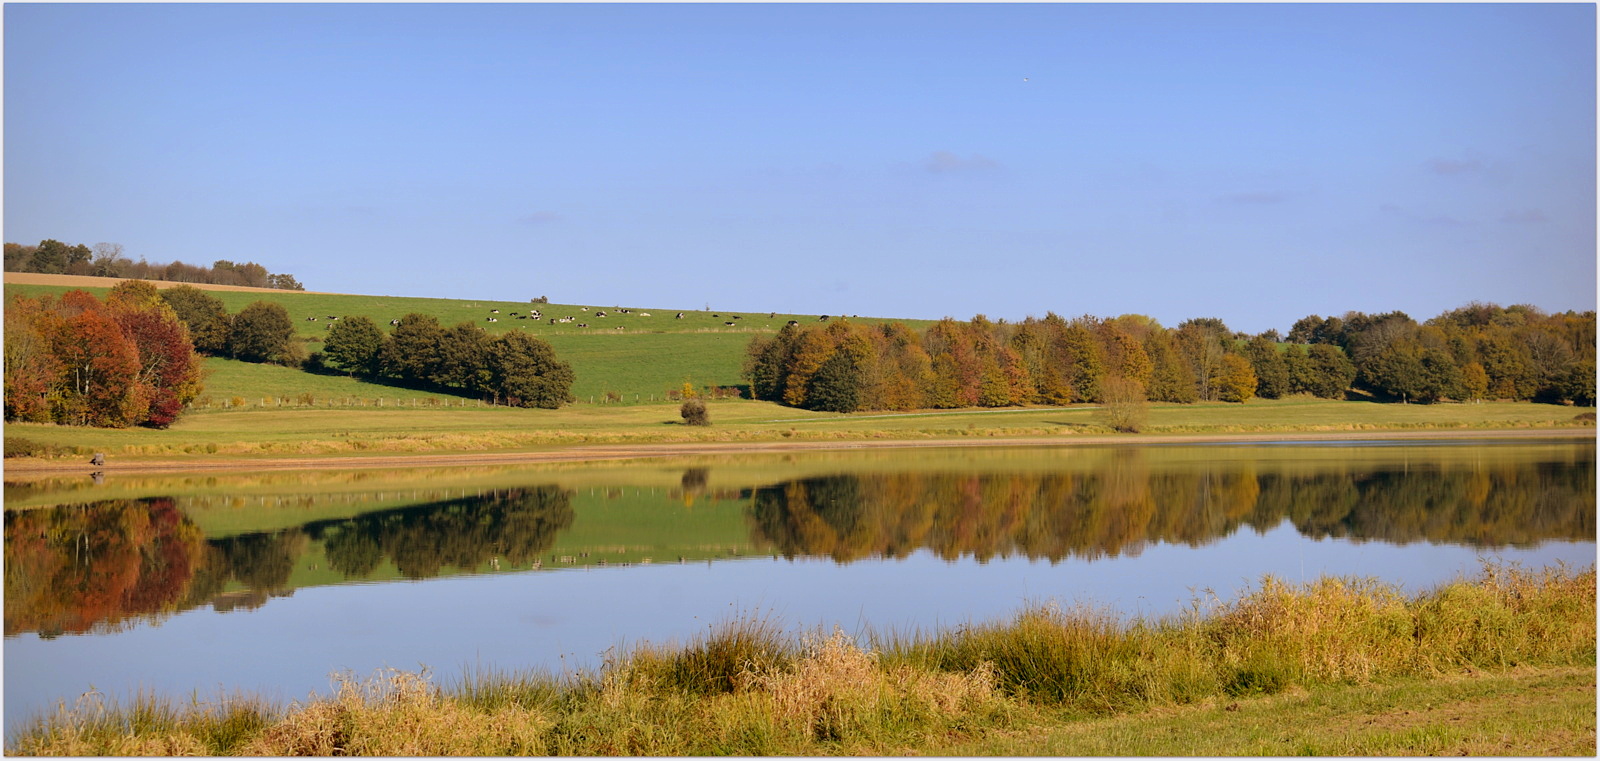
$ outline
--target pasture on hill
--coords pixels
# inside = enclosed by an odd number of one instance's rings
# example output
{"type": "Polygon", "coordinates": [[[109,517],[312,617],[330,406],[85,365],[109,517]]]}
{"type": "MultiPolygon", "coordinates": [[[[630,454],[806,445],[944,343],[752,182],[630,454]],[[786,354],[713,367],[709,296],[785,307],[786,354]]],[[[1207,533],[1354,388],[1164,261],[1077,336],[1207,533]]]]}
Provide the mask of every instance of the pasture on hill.
{"type": "MultiPolygon", "coordinates": [[[[753,336],[774,334],[788,322],[818,323],[822,315],[692,310],[614,305],[544,304],[524,302],[351,295],[288,291],[236,291],[207,289],[233,315],[257,300],[284,305],[308,353],[319,351],[333,318],[368,317],[387,333],[390,322],[410,313],[430,314],[446,327],[465,322],[480,326],[492,336],[511,331],[523,331],[549,342],[559,359],[571,365],[577,378],[571,391],[580,404],[606,403],[608,391],[614,404],[662,401],[669,390],[679,389],[686,381],[696,387],[741,385],[745,349],[753,336]],[[540,320],[528,317],[530,310],[542,313],[540,320]],[[559,318],[571,318],[571,322],[551,323],[559,318]]],[[[317,393],[327,382],[314,375],[262,366],[230,367],[227,360],[210,359],[205,365],[214,374],[205,392],[216,403],[234,395],[259,402],[261,397],[295,397],[307,391],[317,393]],[[236,384],[240,372],[260,378],[236,384]]],[[[322,398],[338,393],[351,397],[406,399],[418,397],[460,398],[362,382],[357,390],[322,390],[322,398]]],[[[75,288],[63,285],[6,283],[6,295],[60,294],[75,288]]],[[[902,322],[920,331],[933,321],[850,317],[862,323],[902,322]]],[[[102,299],[109,288],[84,288],[102,299]]]]}

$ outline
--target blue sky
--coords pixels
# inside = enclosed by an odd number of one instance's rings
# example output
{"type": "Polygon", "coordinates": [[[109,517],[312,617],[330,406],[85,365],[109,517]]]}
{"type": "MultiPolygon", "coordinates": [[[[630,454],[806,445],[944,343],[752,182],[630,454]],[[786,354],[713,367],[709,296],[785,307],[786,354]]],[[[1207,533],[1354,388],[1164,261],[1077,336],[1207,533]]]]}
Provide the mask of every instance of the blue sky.
{"type": "Polygon", "coordinates": [[[1596,9],[1593,4],[1255,5],[751,5],[6,4],[4,8],[4,240],[120,243],[136,260],[253,261],[297,276],[309,289],[357,293],[716,309],[933,318],[1145,313],[1170,326],[1192,317],[1219,317],[1237,331],[1285,330],[1303,315],[1402,310],[1421,320],[1474,300],[1586,311],[1596,307],[1596,9]]]}

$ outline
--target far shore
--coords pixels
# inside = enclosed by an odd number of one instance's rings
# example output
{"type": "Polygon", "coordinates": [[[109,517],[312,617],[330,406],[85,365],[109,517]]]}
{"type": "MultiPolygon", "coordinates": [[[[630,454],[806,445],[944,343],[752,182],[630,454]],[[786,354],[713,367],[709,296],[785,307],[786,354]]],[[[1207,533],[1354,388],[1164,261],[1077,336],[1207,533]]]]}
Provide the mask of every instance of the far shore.
{"type": "Polygon", "coordinates": [[[144,473],[259,470],[343,470],[347,469],[538,464],[549,462],[610,461],[685,456],[836,450],[967,447],[1135,446],[1179,444],[1228,444],[1363,441],[1556,438],[1569,439],[1595,439],[1595,427],[1568,428],[1393,430],[1258,433],[1078,435],[1047,437],[1002,437],[907,440],[854,440],[741,442],[684,442],[570,446],[532,451],[308,456],[247,458],[234,456],[184,459],[145,459],[128,456],[108,457],[104,466],[91,465],[86,458],[73,460],[20,458],[4,461],[4,475],[7,479],[48,477],[76,473],[144,473]]]}

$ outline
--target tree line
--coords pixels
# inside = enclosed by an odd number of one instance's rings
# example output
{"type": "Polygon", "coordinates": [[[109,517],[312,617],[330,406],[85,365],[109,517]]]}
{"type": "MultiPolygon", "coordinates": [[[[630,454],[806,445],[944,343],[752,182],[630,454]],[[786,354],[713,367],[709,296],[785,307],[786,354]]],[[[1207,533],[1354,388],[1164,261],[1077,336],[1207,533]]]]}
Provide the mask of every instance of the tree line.
{"type": "Polygon", "coordinates": [[[71,245],[48,238],[35,246],[8,242],[4,244],[4,271],[74,275],[267,288],[302,291],[303,287],[294,276],[286,273],[273,274],[262,265],[252,262],[237,263],[227,260],[218,260],[209,267],[188,264],[178,261],[164,264],[147,262],[142,256],[137,262],[125,258],[121,244],[99,242],[92,248],[83,244],[71,245]]]}
{"type": "Polygon", "coordinates": [[[394,382],[446,392],[479,395],[496,404],[553,409],[572,400],[573,371],[545,341],[516,331],[495,337],[467,322],[445,330],[434,317],[412,313],[398,321],[392,333],[384,333],[367,317],[348,317],[332,324],[322,352],[307,354],[284,305],[259,300],[230,315],[221,299],[187,284],[159,290],[146,281],[127,280],[111,289],[104,303],[80,289],[59,296],[13,297],[5,311],[4,380],[5,420],[113,427],[168,427],[203,390],[199,354],[318,371],[329,367],[371,380],[394,382]]]}
{"type": "Polygon", "coordinates": [[[1530,306],[1501,307],[1474,304],[1420,324],[1399,312],[1373,316],[1351,311],[1341,318],[1309,317],[1297,322],[1286,343],[1275,329],[1256,335],[1233,332],[1218,318],[1191,319],[1171,330],[1142,315],[1066,319],[1053,313],[1015,323],[978,316],[966,322],[945,318],[919,333],[898,322],[869,326],[838,319],[823,325],[788,325],[775,336],[752,339],[743,370],[755,397],[812,410],[840,412],[1080,403],[1241,401],[1301,394],[1338,399],[1354,390],[1397,401],[1512,399],[1595,404],[1595,312],[1548,315],[1530,306]]]}
{"type": "Polygon", "coordinates": [[[486,397],[495,404],[553,409],[574,400],[571,390],[575,377],[570,365],[558,359],[549,343],[525,333],[511,331],[493,337],[484,329],[466,321],[445,329],[434,316],[411,313],[397,320],[387,334],[366,316],[345,317],[333,323],[323,344],[323,351],[311,356],[310,366],[325,366],[367,379],[386,379],[412,385],[486,397]]]}
{"type": "Polygon", "coordinates": [[[496,404],[554,409],[574,399],[570,389],[576,377],[568,364],[559,360],[547,342],[524,333],[510,332],[494,337],[476,325],[464,322],[446,330],[434,316],[413,313],[400,318],[386,334],[367,316],[349,316],[332,321],[321,350],[308,355],[284,306],[273,302],[256,301],[230,317],[220,299],[189,286],[178,286],[161,292],[190,330],[198,350],[211,355],[302,368],[313,372],[331,369],[368,380],[392,382],[451,393],[480,395],[496,404]]]}
{"type": "Polygon", "coordinates": [[[104,303],[84,291],[70,291],[60,296],[14,297],[5,312],[4,378],[5,420],[113,427],[144,425],[161,428],[169,426],[202,389],[200,365],[186,326],[154,287],[141,281],[127,281],[110,290],[104,303]]]}
{"type": "Polygon", "coordinates": [[[1132,555],[1158,543],[1204,546],[1247,527],[1263,534],[1289,521],[1302,536],[1318,540],[1331,537],[1394,543],[1429,542],[1488,548],[1529,545],[1551,540],[1592,541],[1594,530],[1595,467],[1592,461],[1557,467],[1496,463],[1364,472],[1256,472],[1250,469],[1151,470],[1134,456],[1108,468],[1087,473],[886,473],[831,475],[793,480],[755,489],[747,510],[754,545],[775,548],[787,558],[826,556],[843,563],[868,558],[903,558],[925,548],[949,562],[969,556],[981,561],[1021,555],[1036,560],[1093,559],[1132,555]]]}
{"type": "Polygon", "coordinates": [[[447,565],[469,571],[500,557],[514,565],[528,565],[551,548],[557,535],[573,524],[572,492],[553,485],[491,491],[483,496],[419,505],[352,518],[323,521],[274,532],[260,532],[210,540],[172,498],[128,499],[5,512],[5,636],[34,631],[47,638],[66,633],[113,631],[136,621],[160,621],[175,613],[210,604],[218,611],[262,605],[270,596],[292,594],[291,574],[313,542],[322,542],[328,567],[350,579],[367,578],[385,561],[410,580],[439,576],[447,565]]]}

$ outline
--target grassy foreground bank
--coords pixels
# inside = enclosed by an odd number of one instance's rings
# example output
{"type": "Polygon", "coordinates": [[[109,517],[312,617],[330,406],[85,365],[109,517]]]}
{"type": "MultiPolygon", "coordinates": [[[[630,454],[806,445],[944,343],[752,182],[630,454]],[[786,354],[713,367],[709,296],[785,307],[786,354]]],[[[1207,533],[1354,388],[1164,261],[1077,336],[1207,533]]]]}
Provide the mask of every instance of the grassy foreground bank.
{"type": "Polygon", "coordinates": [[[282,707],[247,698],[183,703],[146,695],[120,707],[90,697],[35,721],[7,739],[8,755],[835,755],[1015,755],[1442,754],[1594,754],[1595,571],[1487,566],[1481,575],[1411,597],[1375,581],[1331,577],[1296,587],[1271,579],[1234,602],[1198,601],[1190,612],[1170,619],[1126,622],[1106,611],[1033,607],[1003,623],[966,626],[953,631],[860,641],[840,633],[786,636],[771,621],[755,618],[729,623],[686,645],[644,646],[616,655],[597,672],[566,676],[477,674],[440,688],[422,674],[394,672],[343,680],[337,694],[282,707]]]}

